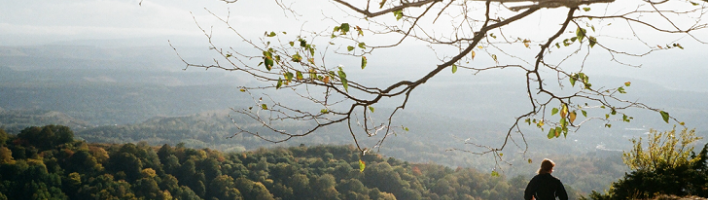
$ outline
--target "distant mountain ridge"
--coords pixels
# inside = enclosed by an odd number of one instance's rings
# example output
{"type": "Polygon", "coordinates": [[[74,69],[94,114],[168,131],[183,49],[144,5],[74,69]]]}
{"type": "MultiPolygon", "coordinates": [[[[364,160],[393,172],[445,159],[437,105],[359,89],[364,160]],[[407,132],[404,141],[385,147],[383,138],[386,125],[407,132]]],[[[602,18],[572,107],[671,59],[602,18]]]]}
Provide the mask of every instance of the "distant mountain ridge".
{"type": "Polygon", "coordinates": [[[58,111],[36,110],[6,110],[0,107],[0,127],[4,127],[5,130],[10,133],[16,133],[25,128],[31,126],[40,126],[50,124],[64,125],[76,130],[82,130],[92,126],[91,124],[85,121],[77,119],[58,111]]]}

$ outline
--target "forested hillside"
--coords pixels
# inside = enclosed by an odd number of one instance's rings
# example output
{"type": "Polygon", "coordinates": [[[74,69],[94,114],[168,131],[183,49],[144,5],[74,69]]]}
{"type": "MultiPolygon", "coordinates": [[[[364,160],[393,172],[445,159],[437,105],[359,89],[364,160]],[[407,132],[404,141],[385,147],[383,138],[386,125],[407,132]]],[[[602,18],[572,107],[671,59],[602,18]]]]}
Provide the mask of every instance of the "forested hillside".
{"type": "MultiPolygon", "coordinates": [[[[235,128],[235,122],[242,121],[241,115],[233,115],[227,111],[208,112],[182,117],[156,117],[141,123],[135,124],[78,128],[74,126],[70,126],[78,139],[83,139],[90,143],[111,143],[116,144],[146,142],[150,146],[159,146],[166,144],[173,146],[182,143],[184,147],[200,149],[206,148],[228,152],[252,151],[262,147],[271,148],[280,147],[285,148],[302,144],[309,146],[324,144],[350,144],[346,134],[338,134],[347,131],[331,129],[312,135],[306,138],[298,138],[283,144],[275,144],[244,134],[230,137],[239,132],[235,128]]],[[[533,156],[525,157],[519,152],[512,151],[504,154],[505,161],[513,165],[502,164],[500,172],[509,178],[517,176],[531,177],[538,168],[537,162],[529,163],[528,158],[538,161],[546,157],[554,159],[559,165],[556,173],[566,185],[584,194],[607,189],[612,182],[622,177],[629,170],[621,161],[621,152],[596,150],[583,152],[577,142],[558,140],[544,140],[528,139],[532,142],[550,144],[546,147],[537,149],[533,156]]],[[[424,127],[429,125],[444,126],[449,124],[443,120],[428,120],[431,124],[411,125],[411,133],[401,132],[380,149],[380,154],[410,162],[421,163],[433,163],[453,168],[461,167],[478,169],[480,173],[489,175],[495,164],[493,158],[469,154],[461,151],[447,151],[451,148],[465,148],[460,141],[452,139],[440,139],[440,131],[424,127]]],[[[13,113],[17,116],[24,116],[23,119],[39,119],[49,111],[23,111],[6,111],[5,119],[21,119],[8,114],[13,113]]],[[[479,139],[493,141],[496,133],[480,128],[473,124],[458,125],[458,128],[473,130],[481,135],[479,139]]],[[[19,133],[21,125],[29,126],[35,124],[15,123],[12,133],[19,133]]],[[[52,120],[40,121],[39,124],[51,124],[52,120]]],[[[4,125],[11,124],[12,120],[7,120],[4,125]]],[[[60,120],[52,123],[63,124],[60,120]]],[[[405,116],[405,118],[412,118],[415,116],[405,116]]],[[[291,128],[298,128],[296,124],[291,128]]]]}
{"type": "MultiPolygon", "coordinates": [[[[507,180],[502,176],[494,176],[468,168],[454,169],[434,164],[411,163],[373,153],[362,155],[352,146],[304,146],[226,153],[206,148],[202,149],[186,148],[184,144],[156,146],[150,146],[146,142],[122,144],[97,144],[74,140],[72,130],[63,126],[50,125],[41,127],[31,127],[24,129],[17,135],[9,135],[0,129],[0,199],[317,199],[520,199],[527,180],[523,175],[507,180]]],[[[577,194],[571,189],[571,195],[577,194]]]]}

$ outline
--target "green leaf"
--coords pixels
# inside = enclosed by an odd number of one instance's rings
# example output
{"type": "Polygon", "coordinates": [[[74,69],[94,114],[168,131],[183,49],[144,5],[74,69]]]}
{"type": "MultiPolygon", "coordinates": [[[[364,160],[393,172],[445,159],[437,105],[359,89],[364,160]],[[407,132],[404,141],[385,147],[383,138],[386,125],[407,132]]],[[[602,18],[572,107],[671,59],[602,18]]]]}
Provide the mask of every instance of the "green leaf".
{"type": "Polygon", "coordinates": [[[502,157],[503,155],[503,153],[499,153],[499,156],[502,157]]]}
{"type": "Polygon", "coordinates": [[[380,5],[380,9],[384,6],[387,0],[383,0],[378,4],[380,5]]]}
{"type": "Polygon", "coordinates": [[[453,64],[452,67],[452,72],[453,74],[456,73],[457,69],[457,65],[453,64]]]}
{"type": "Polygon", "coordinates": [[[302,58],[299,54],[300,53],[297,53],[292,56],[292,61],[295,62],[301,62],[302,58]]]}
{"type": "Polygon", "coordinates": [[[304,48],[308,46],[306,45],[308,45],[306,40],[302,39],[299,39],[300,47],[304,48]]]}
{"type": "Polygon", "coordinates": [[[624,85],[628,87],[631,85],[631,82],[627,81],[629,82],[625,82],[624,85]]]}
{"type": "Polygon", "coordinates": [[[625,89],[623,87],[619,87],[617,90],[618,92],[622,94],[626,93],[625,89]]]}
{"type": "Polygon", "coordinates": [[[276,86],[276,89],[279,89],[282,85],[282,80],[279,76],[279,79],[276,86]]]}
{"type": "Polygon", "coordinates": [[[557,108],[553,108],[551,114],[554,115],[558,113],[559,111],[559,109],[557,108]]]}
{"type": "Polygon", "coordinates": [[[358,47],[362,49],[366,49],[365,44],[364,42],[360,42],[358,45],[358,47]]]}
{"type": "Polygon", "coordinates": [[[349,33],[350,25],[347,23],[343,23],[340,25],[340,29],[343,34],[346,34],[348,31],[349,33]]]}
{"type": "Polygon", "coordinates": [[[273,65],[274,65],[274,63],[272,59],[266,57],[265,59],[264,57],[264,63],[267,70],[269,71],[271,70],[273,65]]]}
{"type": "Polygon", "coordinates": [[[304,79],[303,74],[299,71],[297,71],[296,74],[296,80],[303,80],[304,79]]]}
{"type": "Polygon", "coordinates": [[[595,37],[591,36],[587,39],[589,39],[589,45],[591,48],[594,47],[594,46],[597,42],[595,37]]]}
{"type": "Polygon", "coordinates": [[[529,165],[530,164],[532,163],[532,159],[529,158],[528,161],[529,165]]]}
{"type": "Polygon", "coordinates": [[[560,127],[556,127],[554,130],[554,134],[557,139],[560,135],[562,131],[562,128],[560,127]]]}
{"type": "Polygon", "coordinates": [[[498,63],[497,56],[496,54],[492,54],[492,57],[494,61],[498,63]]]}
{"type": "Polygon", "coordinates": [[[291,47],[294,46],[294,41],[290,41],[289,43],[291,47]]]}
{"type": "Polygon", "coordinates": [[[315,47],[314,49],[313,45],[309,44],[306,44],[305,49],[308,50],[309,50],[310,54],[310,55],[314,56],[315,52],[314,53],[315,47]]]}
{"type": "Polygon", "coordinates": [[[269,32],[271,33],[267,34],[267,37],[272,37],[276,36],[276,33],[274,32],[269,32]]]}
{"type": "Polygon", "coordinates": [[[272,53],[269,51],[263,51],[264,59],[264,63],[267,70],[269,71],[271,70],[273,65],[274,65],[272,53]]]}
{"type": "Polygon", "coordinates": [[[551,138],[555,137],[555,129],[550,129],[547,135],[548,140],[549,139],[553,139],[551,138]]]}
{"type": "Polygon", "coordinates": [[[364,171],[366,166],[365,162],[360,159],[359,158],[359,162],[360,172],[363,172],[364,171]]]}
{"type": "Polygon", "coordinates": [[[492,177],[499,177],[500,176],[498,172],[496,171],[492,171],[491,174],[492,177]]]}
{"type": "Polygon", "coordinates": [[[367,56],[362,56],[361,63],[361,67],[363,70],[366,66],[368,62],[368,61],[366,57],[367,56]]]}
{"type": "Polygon", "coordinates": [[[348,83],[346,77],[346,75],[342,68],[340,66],[338,73],[340,80],[341,81],[344,88],[347,93],[348,91],[348,83]]]}
{"type": "Polygon", "coordinates": [[[395,10],[397,11],[393,11],[393,13],[396,18],[396,20],[400,20],[403,16],[403,14],[402,10],[395,10]]]}
{"type": "Polygon", "coordinates": [[[567,123],[566,118],[561,118],[560,121],[561,128],[565,128],[567,125],[567,123]]]}
{"type": "Polygon", "coordinates": [[[371,111],[370,112],[374,113],[374,109],[375,111],[374,107],[370,106],[367,108],[371,111]]]}
{"type": "Polygon", "coordinates": [[[582,113],[584,117],[587,117],[587,112],[585,110],[581,110],[582,113]]]}
{"type": "Polygon", "coordinates": [[[574,86],[577,79],[577,74],[574,74],[573,72],[569,78],[569,80],[572,86],[574,86]]]}
{"type": "Polygon", "coordinates": [[[288,72],[284,74],[284,76],[287,82],[291,82],[293,77],[294,77],[293,74],[294,73],[288,72]]]}
{"type": "Polygon", "coordinates": [[[585,39],[586,34],[586,30],[582,28],[578,27],[576,30],[576,34],[577,40],[582,41],[584,37],[585,39]]]}
{"type": "Polygon", "coordinates": [[[263,110],[268,110],[268,106],[266,104],[262,104],[261,107],[263,110]]]}
{"type": "Polygon", "coordinates": [[[317,74],[314,69],[311,68],[309,71],[309,78],[312,80],[318,79],[317,74]]]}
{"type": "Polygon", "coordinates": [[[321,111],[320,112],[324,114],[327,114],[329,111],[326,109],[321,109],[321,111]]]}
{"type": "Polygon", "coordinates": [[[586,11],[586,12],[591,10],[591,8],[589,7],[584,7],[583,10],[586,11]]]}
{"type": "Polygon", "coordinates": [[[667,124],[669,119],[670,118],[669,113],[668,113],[664,111],[660,111],[660,113],[662,117],[663,121],[664,120],[667,124]]]}
{"type": "Polygon", "coordinates": [[[347,49],[348,51],[352,51],[356,48],[353,46],[348,46],[347,49]]]}

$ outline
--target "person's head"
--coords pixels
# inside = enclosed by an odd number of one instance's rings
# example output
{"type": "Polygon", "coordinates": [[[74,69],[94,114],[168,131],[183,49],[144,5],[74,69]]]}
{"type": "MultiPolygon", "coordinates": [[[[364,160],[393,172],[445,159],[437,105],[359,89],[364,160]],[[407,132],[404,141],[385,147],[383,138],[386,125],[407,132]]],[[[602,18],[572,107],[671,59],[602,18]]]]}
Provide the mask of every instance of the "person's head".
{"type": "Polygon", "coordinates": [[[553,172],[553,168],[555,165],[555,163],[551,160],[546,158],[542,161],[541,166],[537,172],[539,174],[544,174],[549,173],[549,174],[553,172]]]}

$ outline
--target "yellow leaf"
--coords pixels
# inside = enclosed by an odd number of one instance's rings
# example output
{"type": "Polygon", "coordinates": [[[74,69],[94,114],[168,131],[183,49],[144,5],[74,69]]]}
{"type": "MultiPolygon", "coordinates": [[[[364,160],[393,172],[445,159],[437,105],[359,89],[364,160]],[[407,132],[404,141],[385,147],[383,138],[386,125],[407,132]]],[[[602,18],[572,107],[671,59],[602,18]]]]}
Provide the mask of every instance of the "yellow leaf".
{"type": "Polygon", "coordinates": [[[566,105],[564,104],[562,107],[560,114],[562,115],[560,116],[564,118],[566,117],[568,113],[568,109],[566,105]]]}
{"type": "Polygon", "coordinates": [[[471,58],[473,61],[476,55],[475,51],[471,51],[471,58]]]}
{"type": "Polygon", "coordinates": [[[569,117],[570,119],[570,123],[573,123],[577,116],[576,112],[574,111],[572,112],[571,112],[569,117]]]}
{"type": "Polygon", "coordinates": [[[322,81],[326,84],[328,84],[330,80],[329,76],[325,76],[324,80],[322,81]]]}
{"type": "Polygon", "coordinates": [[[360,172],[363,172],[365,168],[366,164],[365,166],[365,162],[360,159],[359,158],[359,162],[360,172]]]}

